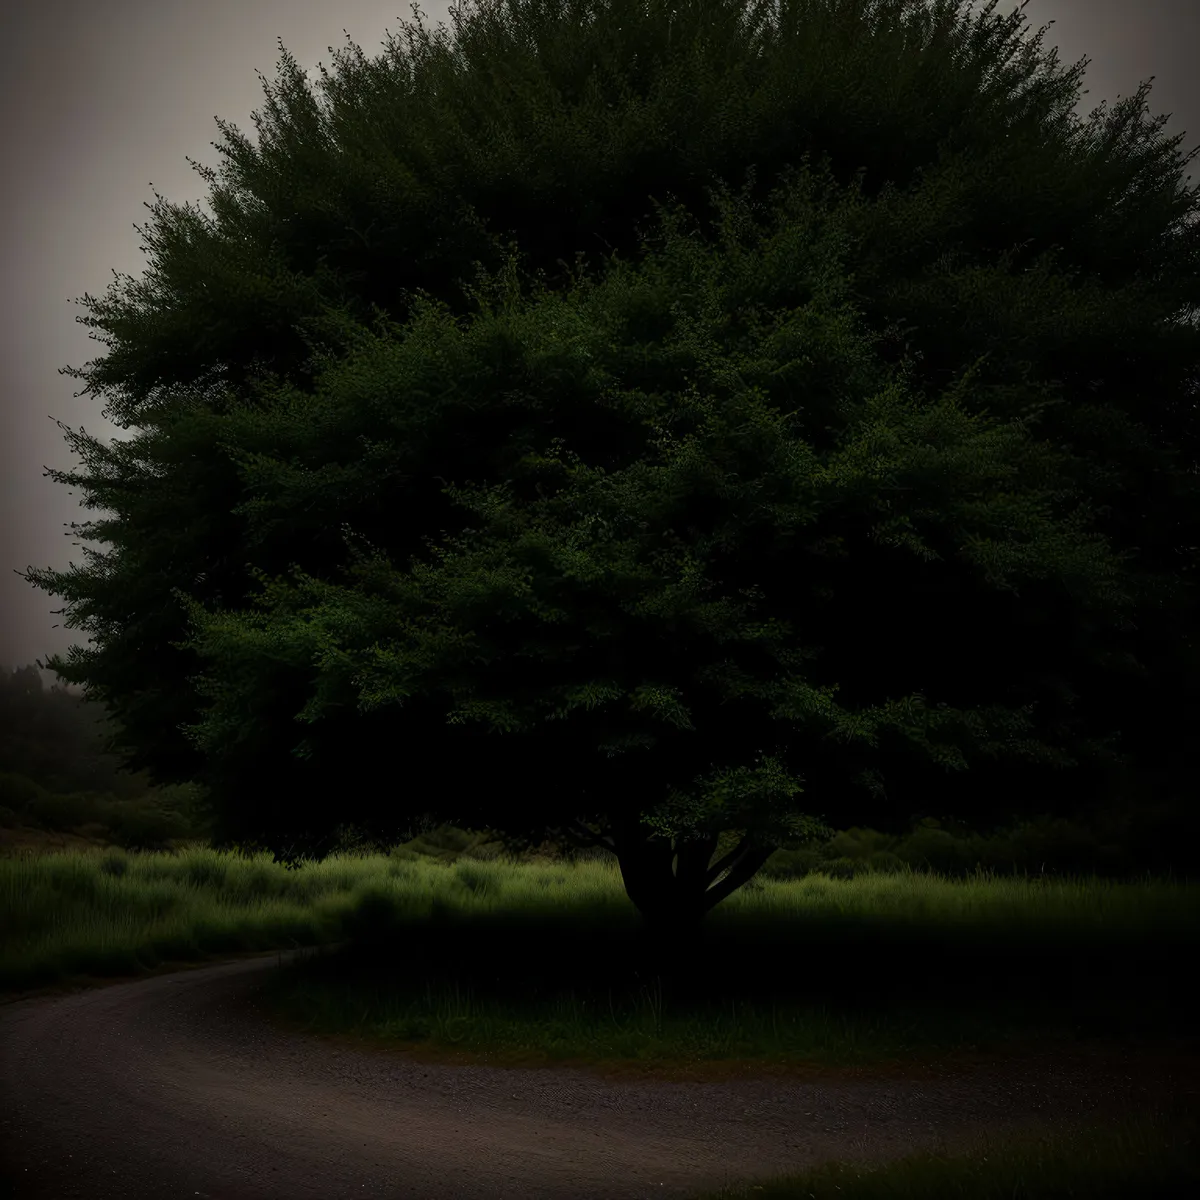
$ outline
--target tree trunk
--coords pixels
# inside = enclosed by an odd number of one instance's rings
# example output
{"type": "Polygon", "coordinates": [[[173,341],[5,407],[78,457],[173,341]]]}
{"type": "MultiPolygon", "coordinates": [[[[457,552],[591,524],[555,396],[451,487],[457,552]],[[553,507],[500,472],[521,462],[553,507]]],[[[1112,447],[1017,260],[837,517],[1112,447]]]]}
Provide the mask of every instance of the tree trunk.
{"type": "Polygon", "coordinates": [[[772,846],[755,846],[747,838],[715,864],[709,862],[718,845],[718,836],[677,839],[674,847],[669,839],[631,831],[613,834],[613,843],[627,893],[643,918],[643,967],[653,966],[654,973],[674,976],[691,966],[698,968],[703,919],[709,911],[754,875],[776,849],[772,846]]]}
{"type": "Polygon", "coordinates": [[[609,829],[599,832],[578,818],[556,831],[574,845],[602,847],[617,856],[626,892],[643,919],[643,935],[636,964],[642,977],[674,975],[680,967],[704,967],[700,951],[703,920],[710,910],[755,875],[777,847],[756,842],[747,837],[715,863],[709,863],[720,842],[717,835],[675,839],[647,835],[639,821],[612,822],[609,829]]]}

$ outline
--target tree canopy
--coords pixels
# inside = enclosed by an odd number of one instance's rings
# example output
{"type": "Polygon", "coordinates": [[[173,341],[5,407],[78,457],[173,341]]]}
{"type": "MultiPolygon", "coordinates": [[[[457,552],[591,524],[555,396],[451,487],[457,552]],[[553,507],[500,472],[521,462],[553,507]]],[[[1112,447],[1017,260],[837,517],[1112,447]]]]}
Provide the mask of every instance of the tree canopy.
{"type": "Polygon", "coordinates": [[[558,833],[613,850],[634,904],[655,923],[692,922],[753,875],[775,846],[819,835],[831,823],[887,826],[940,802],[983,822],[1073,802],[1129,756],[1146,764],[1171,750],[1196,712],[1197,352],[1197,193],[1182,186],[1179,144],[1142,117],[1147,90],[1083,123],[1072,114],[1084,63],[1063,73],[1021,34],[1023,15],[963,17],[955,1],[782,0],[778,7],[734,0],[514,0],[455,15],[456,44],[411,29],[377,61],[346,53],[321,105],[286,51],[257,146],[223,124],[224,182],[207,169],[215,217],[157,204],[153,278],[89,303],[112,349],[80,375],[134,438],[109,445],[69,432],[90,473],[50,472],[114,514],[77,531],[113,549],[68,572],[28,571],[95,640],[48,665],[112,708],[131,769],[208,787],[220,843],[266,848],[294,863],[343,822],[395,841],[419,814],[502,830],[515,841],[558,833]],[[713,863],[722,832],[739,842],[713,863]]]}

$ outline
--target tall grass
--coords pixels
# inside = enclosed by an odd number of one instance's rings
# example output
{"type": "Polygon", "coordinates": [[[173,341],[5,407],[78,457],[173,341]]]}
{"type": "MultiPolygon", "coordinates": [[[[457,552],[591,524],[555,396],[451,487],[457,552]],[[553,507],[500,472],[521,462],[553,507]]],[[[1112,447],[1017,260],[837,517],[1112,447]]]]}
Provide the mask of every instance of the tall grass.
{"type": "Polygon", "coordinates": [[[981,873],[965,884],[911,871],[838,880],[814,874],[796,881],[754,880],[710,914],[691,959],[666,972],[645,939],[613,863],[601,860],[569,865],[340,855],[289,873],[262,855],[248,861],[194,846],[177,855],[96,853],[0,859],[0,912],[8,932],[0,956],[0,989],[9,993],[84,976],[111,977],[231,953],[349,941],[343,953],[295,963],[272,975],[266,990],[284,1012],[314,1028],[336,1031],[351,1025],[366,1036],[562,1058],[654,1060],[801,1059],[843,1064],[1027,1038],[1182,1028],[1169,983],[1195,952],[1199,889],[1190,883],[998,879],[981,873]]]}
{"type": "MultiPolygon", "coordinates": [[[[838,879],[815,873],[798,880],[756,879],[711,913],[691,959],[666,970],[653,958],[611,859],[562,864],[464,859],[444,863],[409,854],[340,855],[289,873],[264,854],[247,860],[191,845],[174,855],[109,851],[0,858],[0,993],[97,978],[130,977],[171,964],[296,945],[348,944],[269,972],[261,993],[275,1019],[319,1032],[359,1034],[365,1041],[486,1052],[491,1061],[567,1060],[657,1067],[731,1060],[856,1065],[967,1048],[1001,1050],[1015,1039],[1152,1036],[1191,1033],[1190,974],[1200,927],[1200,888],[1185,882],[997,878],[981,871],[965,882],[909,871],[838,879]]],[[[834,1164],[803,1176],[721,1193],[724,1200],[815,1198],[913,1200],[917,1197],[1183,1196],[1196,1181],[1194,1114],[1171,1113],[1054,1140],[1000,1145],[960,1158],[923,1154],[879,1169],[834,1164]]]]}

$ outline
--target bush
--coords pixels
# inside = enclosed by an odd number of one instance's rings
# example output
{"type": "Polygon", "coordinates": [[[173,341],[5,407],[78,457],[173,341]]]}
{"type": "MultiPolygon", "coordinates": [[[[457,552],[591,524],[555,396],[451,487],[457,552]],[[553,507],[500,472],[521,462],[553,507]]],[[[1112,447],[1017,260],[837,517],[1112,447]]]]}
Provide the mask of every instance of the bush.
{"type": "Polygon", "coordinates": [[[31,822],[40,828],[57,832],[68,832],[94,818],[100,806],[95,796],[76,793],[70,794],[57,794],[44,791],[29,806],[28,815],[31,822]]]}
{"type": "Polygon", "coordinates": [[[191,832],[185,819],[179,812],[163,809],[152,803],[140,802],[113,802],[104,806],[104,823],[109,831],[110,840],[127,850],[164,851],[170,848],[171,841],[185,838],[191,832]]]}
{"type": "Polygon", "coordinates": [[[1096,821],[1096,834],[1102,860],[1109,863],[1115,854],[1120,856],[1122,874],[1139,874],[1145,871],[1178,873],[1186,878],[1195,878],[1195,855],[1187,852],[1200,842],[1200,806],[1177,794],[1155,794],[1151,792],[1126,802],[1121,808],[1110,807],[1096,821]]]}
{"type": "Polygon", "coordinates": [[[1077,826],[1060,819],[1051,819],[1043,817],[1017,825],[1003,842],[1004,848],[1019,871],[1032,874],[1051,873],[1088,873],[1094,870],[1098,857],[1098,849],[1094,836],[1077,826]]]}
{"type": "Polygon", "coordinates": [[[187,836],[208,839],[211,832],[211,817],[203,810],[204,790],[196,784],[166,785],[156,789],[147,797],[159,811],[177,814],[187,831],[187,836]]]}
{"type": "MultiPolygon", "coordinates": [[[[407,860],[416,857],[452,865],[461,858],[490,861],[507,857],[498,837],[490,831],[465,830],[457,827],[446,825],[421,834],[402,846],[395,847],[388,853],[393,859],[407,860]]],[[[517,861],[528,863],[540,861],[568,862],[581,861],[593,856],[606,857],[605,851],[591,849],[560,853],[548,842],[515,856],[517,861]]]]}
{"type": "Polygon", "coordinates": [[[821,865],[819,872],[831,879],[844,880],[852,880],[858,875],[868,873],[868,868],[861,862],[845,857],[841,857],[828,860],[821,865]]]}
{"type": "Polygon", "coordinates": [[[482,842],[463,851],[463,858],[472,859],[480,861],[493,861],[502,857],[503,849],[499,842],[482,842]]]}
{"type": "Polygon", "coordinates": [[[398,846],[389,851],[388,858],[394,862],[411,862],[424,857],[409,846],[398,846]]]}
{"type": "Polygon", "coordinates": [[[887,850],[883,850],[872,854],[866,861],[866,865],[874,872],[889,873],[898,873],[904,871],[907,865],[897,854],[887,850]]]}
{"type": "Polygon", "coordinates": [[[776,851],[763,866],[761,873],[764,877],[780,880],[801,879],[821,868],[825,859],[819,848],[807,847],[798,849],[781,849],[776,851]]]}
{"type": "Polygon", "coordinates": [[[905,838],[895,847],[895,855],[915,869],[922,869],[949,876],[962,876],[972,869],[977,859],[974,847],[967,841],[959,838],[938,826],[936,821],[925,819],[905,838]]]}
{"type": "Polygon", "coordinates": [[[877,853],[892,851],[899,839],[875,830],[853,827],[845,831],[837,833],[826,845],[826,854],[831,858],[839,859],[844,858],[857,861],[866,860],[877,853]]]}
{"type": "Polygon", "coordinates": [[[29,819],[32,810],[36,803],[51,795],[46,789],[24,775],[11,772],[0,772],[0,804],[14,812],[19,822],[29,819]]]}

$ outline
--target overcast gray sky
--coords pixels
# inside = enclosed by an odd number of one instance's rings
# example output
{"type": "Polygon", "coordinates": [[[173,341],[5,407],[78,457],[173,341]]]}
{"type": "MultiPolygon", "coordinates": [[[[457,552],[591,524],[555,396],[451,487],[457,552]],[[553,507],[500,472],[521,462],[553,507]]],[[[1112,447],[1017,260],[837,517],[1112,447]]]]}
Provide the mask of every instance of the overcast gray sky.
{"type": "MultiPolygon", "coordinates": [[[[0,47],[2,112],[0,201],[4,214],[0,259],[6,307],[0,333],[0,666],[19,666],[87,640],[50,611],[64,605],[13,573],[34,566],[62,570],[85,559],[66,526],[100,516],[81,507],[79,495],[43,475],[45,466],[65,471],[80,466],[52,417],[102,438],[134,436],[101,419],[102,398],[72,395],[83,383],[57,372],[63,366],[81,367],[107,350],[74,318],[87,312],[72,299],[105,294],[113,271],[140,278],[148,264],[133,224],[147,225],[154,187],[170,203],[199,202],[207,213],[207,187],[184,158],[219,167],[217,115],[255,137],[251,113],[265,101],[257,71],[274,81],[280,37],[315,83],[319,61],[333,71],[331,50],[347,45],[343,28],[370,58],[380,53],[386,36],[414,17],[401,0],[89,0],[14,0],[0,47]]],[[[1056,46],[1064,67],[1089,57],[1079,115],[1134,92],[1142,80],[1155,75],[1150,113],[1172,113],[1165,132],[1185,133],[1184,152],[1200,141],[1199,0],[1031,0],[1025,10],[1028,34],[1054,19],[1042,46],[1056,46]]],[[[448,0],[426,0],[420,5],[426,29],[452,28],[448,0]]],[[[1019,0],[1001,0],[996,13],[1010,13],[1019,0]]]]}

